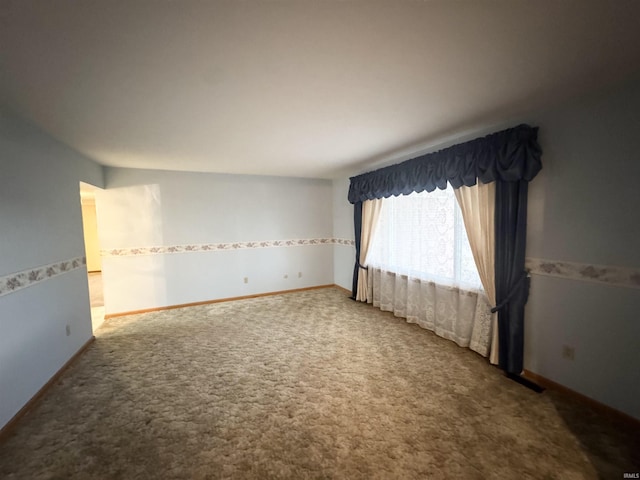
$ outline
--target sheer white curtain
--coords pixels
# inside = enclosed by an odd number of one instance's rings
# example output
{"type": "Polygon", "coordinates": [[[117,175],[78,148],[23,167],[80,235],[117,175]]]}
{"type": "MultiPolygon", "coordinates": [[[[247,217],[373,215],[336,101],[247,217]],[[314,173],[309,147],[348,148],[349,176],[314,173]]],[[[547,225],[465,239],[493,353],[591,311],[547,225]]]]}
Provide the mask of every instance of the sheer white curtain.
{"type": "Polygon", "coordinates": [[[368,283],[368,301],[374,305],[406,319],[485,356],[489,353],[491,321],[490,305],[484,293],[453,189],[449,188],[429,193],[425,192],[385,199],[376,230],[366,261],[369,266],[368,283]]]}

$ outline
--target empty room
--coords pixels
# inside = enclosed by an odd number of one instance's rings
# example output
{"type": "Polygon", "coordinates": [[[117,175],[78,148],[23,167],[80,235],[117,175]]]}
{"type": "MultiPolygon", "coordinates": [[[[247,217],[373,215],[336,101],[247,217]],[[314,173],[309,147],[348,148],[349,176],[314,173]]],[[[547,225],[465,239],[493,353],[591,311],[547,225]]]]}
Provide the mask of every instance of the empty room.
{"type": "Polygon", "coordinates": [[[640,29],[640,2],[627,0],[461,0],[268,0],[0,0],[0,479],[257,479],[640,478],[640,29]]]}

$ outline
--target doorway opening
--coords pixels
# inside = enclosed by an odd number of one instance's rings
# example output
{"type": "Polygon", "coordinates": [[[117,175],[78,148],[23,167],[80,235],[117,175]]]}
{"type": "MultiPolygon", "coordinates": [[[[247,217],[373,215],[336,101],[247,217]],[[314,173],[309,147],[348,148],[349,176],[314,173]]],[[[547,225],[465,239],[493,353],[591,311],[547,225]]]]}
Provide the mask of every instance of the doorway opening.
{"type": "Polygon", "coordinates": [[[105,314],[102,269],[102,264],[98,231],[98,220],[96,206],[96,192],[102,189],[83,182],[80,182],[80,195],[81,203],[86,261],[88,276],[88,285],[91,311],[92,329],[94,333],[103,324],[105,314]]]}

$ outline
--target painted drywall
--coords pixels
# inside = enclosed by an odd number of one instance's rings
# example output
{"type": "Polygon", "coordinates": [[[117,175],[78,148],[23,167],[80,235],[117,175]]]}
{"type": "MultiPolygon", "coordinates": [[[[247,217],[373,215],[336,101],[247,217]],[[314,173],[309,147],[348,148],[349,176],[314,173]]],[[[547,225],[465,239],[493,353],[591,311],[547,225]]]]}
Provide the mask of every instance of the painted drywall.
{"type": "MultiPolygon", "coordinates": [[[[332,183],[333,189],[333,236],[336,238],[354,240],[353,207],[347,200],[349,185],[349,179],[345,178],[334,179],[332,183]]],[[[334,279],[333,283],[349,290],[352,290],[352,280],[355,257],[355,247],[351,245],[345,245],[339,244],[334,246],[334,279]]]]}
{"type": "MultiPolygon", "coordinates": [[[[84,250],[79,185],[79,180],[101,186],[103,181],[102,168],[73,151],[4,109],[0,109],[0,277],[46,264],[84,256],[84,250]]],[[[4,426],[22,407],[73,355],[92,335],[86,270],[85,266],[0,297],[0,427],[4,426]],[[71,334],[65,333],[68,325],[71,334]]]]}
{"type": "Polygon", "coordinates": [[[97,218],[95,203],[95,199],[82,199],[82,213],[84,238],[86,257],[86,264],[88,272],[96,272],[101,271],[101,264],[100,247],[98,239],[97,218]]]}
{"type": "MultiPolygon", "coordinates": [[[[640,268],[640,250],[637,245],[640,234],[640,190],[637,185],[640,173],[640,82],[634,82],[556,109],[532,115],[529,122],[540,126],[539,140],[544,150],[543,171],[530,185],[527,257],[591,264],[640,268]]],[[[640,336],[640,290],[630,287],[614,286],[569,279],[533,275],[526,313],[525,368],[640,419],[640,357],[638,343],[640,336]],[[575,360],[567,360],[562,357],[562,345],[575,347],[575,360]]]]}
{"type": "MultiPolygon", "coordinates": [[[[106,168],[105,173],[106,190],[96,194],[100,241],[103,251],[138,247],[196,245],[214,243],[253,242],[297,239],[332,238],[332,181],[323,180],[106,168]]],[[[102,258],[106,314],[110,314],[142,309],[329,284],[333,283],[333,244],[314,245],[139,255],[106,255],[102,258]]]]}

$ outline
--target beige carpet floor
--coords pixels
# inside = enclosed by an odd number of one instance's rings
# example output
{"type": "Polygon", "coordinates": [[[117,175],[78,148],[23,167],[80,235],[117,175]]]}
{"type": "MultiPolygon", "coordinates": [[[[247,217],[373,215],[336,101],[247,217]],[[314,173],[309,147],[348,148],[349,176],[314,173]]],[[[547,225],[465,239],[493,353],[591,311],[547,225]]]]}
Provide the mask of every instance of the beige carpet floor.
{"type": "Polygon", "coordinates": [[[511,381],[476,354],[370,306],[353,302],[337,289],[318,290],[110,319],[102,326],[94,343],[0,447],[0,479],[272,479],[392,479],[396,478],[543,479],[622,478],[624,472],[640,472],[638,431],[611,423],[593,411],[551,392],[538,394],[511,381]]]}

